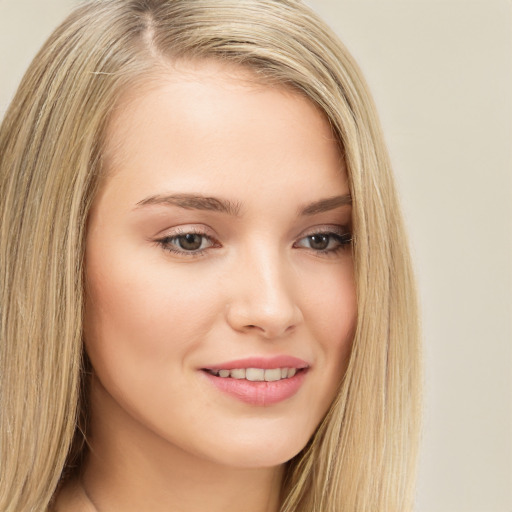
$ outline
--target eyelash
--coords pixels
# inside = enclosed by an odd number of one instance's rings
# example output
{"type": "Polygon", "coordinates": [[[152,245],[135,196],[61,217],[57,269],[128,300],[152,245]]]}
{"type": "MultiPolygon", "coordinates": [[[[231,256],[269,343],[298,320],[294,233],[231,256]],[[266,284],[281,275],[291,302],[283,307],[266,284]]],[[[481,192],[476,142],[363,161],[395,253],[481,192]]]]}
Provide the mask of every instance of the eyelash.
{"type": "Polygon", "coordinates": [[[337,244],[334,248],[318,249],[308,248],[318,255],[322,255],[327,256],[332,255],[336,255],[341,251],[348,249],[352,243],[352,236],[348,228],[338,228],[338,231],[328,230],[319,230],[306,235],[300,238],[293,246],[297,248],[297,243],[308,238],[311,243],[313,237],[326,236],[330,238],[328,245],[330,245],[333,239],[337,244]]]}
{"type": "Polygon", "coordinates": [[[207,250],[220,245],[213,241],[213,238],[204,232],[198,229],[191,228],[184,230],[179,229],[175,234],[155,240],[158,245],[165,250],[171,253],[190,258],[202,256],[206,254],[207,250]],[[183,238],[188,235],[193,235],[198,236],[211,242],[210,246],[204,249],[189,251],[183,249],[179,249],[172,245],[172,241],[177,242],[179,238],[183,238]]]}
{"type": "MultiPolygon", "coordinates": [[[[181,256],[191,258],[204,256],[209,249],[221,246],[213,238],[203,231],[193,228],[183,230],[178,230],[175,234],[155,240],[156,244],[163,249],[171,253],[181,256]],[[202,249],[192,250],[179,249],[172,243],[176,243],[181,239],[188,235],[192,235],[202,237],[201,246],[206,238],[211,244],[207,247],[202,249]]],[[[328,256],[337,254],[341,251],[347,250],[352,244],[352,236],[348,228],[341,227],[335,230],[320,230],[312,232],[301,237],[298,241],[293,244],[293,248],[300,248],[297,243],[308,238],[311,244],[312,238],[316,236],[325,236],[329,237],[329,246],[333,238],[338,243],[334,248],[320,249],[316,250],[310,247],[304,247],[317,255],[328,256]]]]}

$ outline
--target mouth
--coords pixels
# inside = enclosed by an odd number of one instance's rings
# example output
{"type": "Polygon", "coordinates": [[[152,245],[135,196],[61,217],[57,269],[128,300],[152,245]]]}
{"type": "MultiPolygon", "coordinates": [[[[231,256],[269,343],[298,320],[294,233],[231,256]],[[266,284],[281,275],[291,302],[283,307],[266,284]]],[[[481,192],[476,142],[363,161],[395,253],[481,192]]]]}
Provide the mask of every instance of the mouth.
{"type": "Polygon", "coordinates": [[[218,390],[238,400],[254,406],[269,406],[285,401],[298,393],[311,366],[306,361],[290,356],[278,356],[271,358],[264,358],[256,357],[237,360],[201,369],[207,380],[218,390]]]}
{"type": "Polygon", "coordinates": [[[270,369],[258,368],[246,368],[224,369],[204,369],[204,371],[214,376],[222,378],[228,378],[240,380],[245,380],[253,382],[275,382],[294,377],[299,372],[304,372],[307,368],[284,367],[282,368],[274,368],[270,369]]]}

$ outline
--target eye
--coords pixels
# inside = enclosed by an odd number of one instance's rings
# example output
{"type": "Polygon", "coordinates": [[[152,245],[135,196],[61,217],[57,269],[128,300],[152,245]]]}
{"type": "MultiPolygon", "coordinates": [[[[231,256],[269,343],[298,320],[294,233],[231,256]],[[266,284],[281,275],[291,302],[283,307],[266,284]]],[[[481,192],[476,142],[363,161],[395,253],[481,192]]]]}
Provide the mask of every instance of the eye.
{"type": "Polygon", "coordinates": [[[298,240],[294,245],[294,247],[306,248],[321,254],[335,253],[350,246],[352,239],[351,233],[347,231],[345,232],[323,232],[313,233],[298,240]]]}
{"type": "Polygon", "coordinates": [[[177,245],[182,249],[186,251],[196,251],[202,249],[206,239],[203,235],[201,235],[194,233],[189,233],[175,237],[171,240],[176,240],[177,245]]]}
{"type": "Polygon", "coordinates": [[[203,232],[189,231],[191,232],[179,232],[181,233],[165,237],[156,241],[161,247],[170,252],[175,254],[187,256],[197,256],[202,254],[208,249],[216,245],[213,239],[203,232]]]}

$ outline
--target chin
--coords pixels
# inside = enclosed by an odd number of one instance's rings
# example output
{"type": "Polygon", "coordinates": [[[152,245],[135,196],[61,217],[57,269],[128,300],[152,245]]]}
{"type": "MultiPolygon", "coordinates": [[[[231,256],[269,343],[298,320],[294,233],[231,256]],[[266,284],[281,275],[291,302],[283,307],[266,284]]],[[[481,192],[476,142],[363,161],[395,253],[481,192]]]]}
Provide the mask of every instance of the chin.
{"type": "Polygon", "coordinates": [[[248,469],[272,467],[283,465],[297,455],[306,445],[313,434],[309,428],[306,432],[294,431],[287,428],[281,429],[276,425],[267,432],[263,432],[259,429],[231,432],[225,437],[215,437],[205,451],[210,452],[212,461],[228,466],[248,469]]]}

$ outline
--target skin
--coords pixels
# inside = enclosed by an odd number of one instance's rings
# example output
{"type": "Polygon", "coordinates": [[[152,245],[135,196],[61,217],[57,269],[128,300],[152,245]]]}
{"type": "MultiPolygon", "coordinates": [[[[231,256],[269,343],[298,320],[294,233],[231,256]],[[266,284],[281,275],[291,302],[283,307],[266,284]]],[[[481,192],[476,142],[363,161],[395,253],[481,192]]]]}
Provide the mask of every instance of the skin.
{"type": "Polygon", "coordinates": [[[86,251],[86,307],[85,342],[94,370],[91,386],[91,449],[80,482],[68,487],[61,496],[61,510],[138,511],[142,510],[182,512],[240,510],[247,512],[277,511],[284,464],[305,446],[332,402],[346,367],[357,314],[351,248],[339,242],[349,239],[351,205],[332,205],[325,211],[298,214],[309,204],[349,193],[343,160],[326,119],[311,102],[292,90],[258,84],[250,72],[213,62],[178,63],[145,88],[130,92],[122,99],[107,133],[106,159],[108,175],[99,192],[90,215],[86,251]],[[201,369],[226,361],[253,356],[267,357],[285,354],[299,357],[310,365],[298,393],[274,405],[249,405],[216,389],[201,369]],[[171,194],[191,194],[222,199],[235,211],[207,210],[162,203],[159,198],[171,194]],[[203,252],[185,250],[179,245],[185,233],[196,233],[203,252]],[[335,232],[327,237],[329,252],[318,250],[309,235],[335,232]]]}

